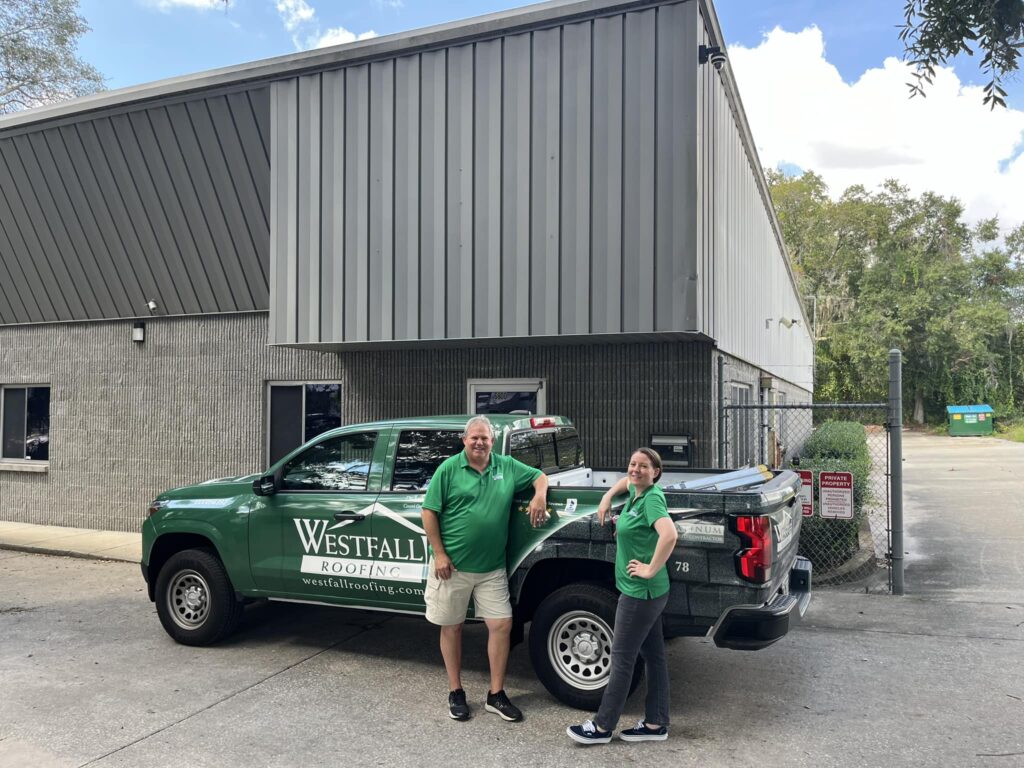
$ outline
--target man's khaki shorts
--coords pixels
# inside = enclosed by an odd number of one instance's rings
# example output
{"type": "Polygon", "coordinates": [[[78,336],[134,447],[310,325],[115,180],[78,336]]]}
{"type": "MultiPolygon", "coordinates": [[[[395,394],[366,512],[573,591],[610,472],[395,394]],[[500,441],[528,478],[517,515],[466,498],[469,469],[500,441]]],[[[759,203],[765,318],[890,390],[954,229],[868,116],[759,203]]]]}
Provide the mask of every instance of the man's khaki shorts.
{"type": "Polygon", "coordinates": [[[444,626],[456,625],[465,622],[470,598],[474,598],[475,618],[492,619],[510,618],[512,614],[506,569],[500,569],[486,573],[470,573],[454,570],[448,580],[440,580],[435,574],[433,560],[428,565],[428,576],[424,597],[427,608],[425,617],[432,623],[444,626]]]}

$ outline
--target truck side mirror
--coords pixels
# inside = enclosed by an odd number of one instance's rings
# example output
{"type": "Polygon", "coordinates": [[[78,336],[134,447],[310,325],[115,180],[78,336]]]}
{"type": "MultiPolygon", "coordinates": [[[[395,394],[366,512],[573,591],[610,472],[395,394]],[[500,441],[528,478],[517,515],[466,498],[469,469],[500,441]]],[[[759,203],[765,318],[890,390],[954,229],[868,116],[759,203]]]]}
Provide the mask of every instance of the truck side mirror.
{"type": "Polygon", "coordinates": [[[276,494],[276,485],[274,475],[265,475],[259,477],[253,481],[253,492],[259,496],[270,496],[276,494]]]}

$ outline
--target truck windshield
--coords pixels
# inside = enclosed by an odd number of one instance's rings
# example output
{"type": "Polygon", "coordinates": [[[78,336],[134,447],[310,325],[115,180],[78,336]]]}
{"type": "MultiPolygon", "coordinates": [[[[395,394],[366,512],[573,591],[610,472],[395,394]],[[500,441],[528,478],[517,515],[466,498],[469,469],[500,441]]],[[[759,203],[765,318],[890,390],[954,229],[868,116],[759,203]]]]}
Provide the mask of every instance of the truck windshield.
{"type": "Polygon", "coordinates": [[[585,466],[585,461],[578,434],[575,428],[570,426],[559,426],[547,429],[533,429],[514,432],[509,436],[509,454],[521,462],[550,474],[585,466]]]}

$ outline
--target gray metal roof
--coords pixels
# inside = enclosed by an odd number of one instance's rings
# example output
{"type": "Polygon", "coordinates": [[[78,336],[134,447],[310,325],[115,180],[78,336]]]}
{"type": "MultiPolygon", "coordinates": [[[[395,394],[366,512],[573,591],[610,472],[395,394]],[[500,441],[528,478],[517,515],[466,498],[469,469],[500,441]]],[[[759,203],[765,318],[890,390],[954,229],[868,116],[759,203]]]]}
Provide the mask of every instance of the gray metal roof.
{"type": "Polygon", "coordinates": [[[148,317],[147,302],[156,301],[158,316],[262,310],[268,307],[269,221],[269,86],[229,94],[197,96],[189,100],[41,126],[29,131],[0,137],[0,324],[148,317]]]}
{"type": "Polygon", "coordinates": [[[457,21],[341,45],[269,58],[100,93],[20,112],[0,119],[0,134],[47,121],[78,117],[86,113],[180,95],[207,89],[228,88],[294,76],[305,72],[318,71],[445,46],[455,41],[466,42],[569,21],[575,16],[592,16],[596,13],[620,13],[627,10],[662,4],[665,0],[554,0],[457,21]]]}

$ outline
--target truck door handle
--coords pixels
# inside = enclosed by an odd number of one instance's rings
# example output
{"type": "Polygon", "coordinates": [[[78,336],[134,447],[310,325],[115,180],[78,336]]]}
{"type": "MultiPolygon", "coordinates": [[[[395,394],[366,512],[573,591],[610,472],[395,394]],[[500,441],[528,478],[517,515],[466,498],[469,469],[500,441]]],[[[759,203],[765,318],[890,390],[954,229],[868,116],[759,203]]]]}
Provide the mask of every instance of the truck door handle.
{"type": "Polygon", "coordinates": [[[347,520],[364,520],[367,515],[359,512],[350,512],[340,511],[334,513],[334,519],[338,521],[347,520]]]}

